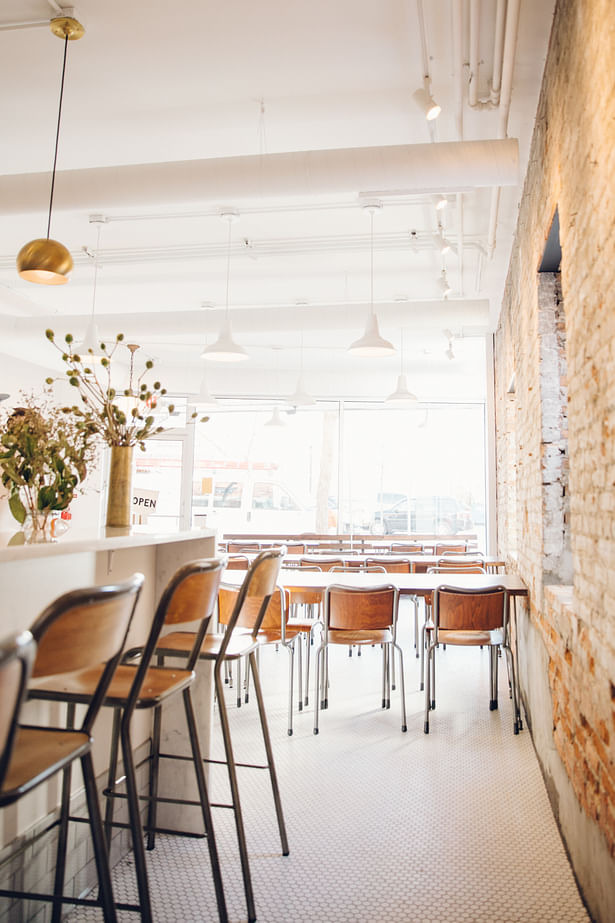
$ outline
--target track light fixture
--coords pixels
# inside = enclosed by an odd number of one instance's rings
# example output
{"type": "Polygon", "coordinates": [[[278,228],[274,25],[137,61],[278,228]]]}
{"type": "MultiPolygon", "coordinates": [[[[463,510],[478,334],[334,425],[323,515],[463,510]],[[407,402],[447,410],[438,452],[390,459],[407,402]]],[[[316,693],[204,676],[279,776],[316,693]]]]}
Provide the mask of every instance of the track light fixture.
{"type": "Polygon", "coordinates": [[[436,197],[435,204],[436,210],[441,211],[446,208],[448,204],[448,198],[442,194],[436,197]]]}
{"type": "Polygon", "coordinates": [[[68,250],[62,243],[50,238],[51,221],[60,130],[68,42],[80,39],[86,30],[73,16],[60,16],[51,20],[50,25],[53,34],[64,39],[64,51],[53,163],[46,238],[34,239],[23,245],[18,254],[16,263],[18,273],[23,279],[37,284],[58,285],[67,283],[69,274],[73,267],[73,260],[68,250]]]}
{"type": "Polygon", "coordinates": [[[416,403],[417,399],[416,395],[408,390],[407,378],[404,372],[404,332],[402,327],[401,334],[400,365],[400,373],[397,379],[397,385],[395,391],[386,397],[385,402],[398,405],[404,405],[416,403]]]}
{"type": "Polygon", "coordinates": [[[416,103],[423,112],[427,121],[433,121],[441,114],[441,108],[431,95],[426,87],[422,87],[414,92],[413,97],[416,103]]]}
{"type": "Polygon", "coordinates": [[[446,269],[443,269],[440,276],[437,281],[442,295],[445,299],[452,292],[452,288],[449,283],[447,276],[446,269]]]}
{"type": "Polygon", "coordinates": [[[451,361],[455,359],[455,355],[453,351],[453,343],[454,337],[452,332],[448,329],[442,331],[444,335],[448,340],[448,347],[445,351],[445,356],[451,361]]]}

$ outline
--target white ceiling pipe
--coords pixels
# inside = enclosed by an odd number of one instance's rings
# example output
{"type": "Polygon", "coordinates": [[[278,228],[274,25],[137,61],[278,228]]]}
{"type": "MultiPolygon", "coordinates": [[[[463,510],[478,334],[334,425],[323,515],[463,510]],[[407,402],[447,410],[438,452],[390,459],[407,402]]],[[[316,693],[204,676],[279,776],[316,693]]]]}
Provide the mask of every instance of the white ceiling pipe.
{"type": "MultiPolygon", "coordinates": [[[[500,95],[498,137],[505,139],[508,132],[508,123],[512,93],[512,86],[518,31],[520,8],[520,0],[509,0],[507,7],[506,23],[502,72],[502,82],[500,95]]],[[[490,212],[487,243],[489,256],[492,256],[496,246],[497,226],[500,197],[500,188],[493,188],[491,195],[490,212]]]]}
{"type": "MultiPolygon", "coordinates": [[[[347,331],[356,326],[357,331],[363,327],[368,304],[351,305],[318,305],[292,309],[264,307],[258,310],[234,308],[232,312],[233,331],[237,334],[254,333],[304,331],[306,337],[318,337],[318,331],[347,331]]],[[[217,332],[225,311],[221,308],[205,312],[201,310],[165,312],[121,316],[97,313],[97,321],[102,339],[114,339],[118,331],[139,343],[146,335],[148,339],[161,337],[172,343],[174,339],[194,336],[196,345],[201,344],[205,335],[217,332]]],[[[402,327],[409,330],[425,330],[459,326],[486,327],[489,319],[489,304],[487,299],[470,301],[427,302],[391,302],[377,305],[383,327],[402,327]]],[[[14,339],[41,337],[44,341],[44,329],[50,325],[60,342],[66,333],[82,329],[84,316],[55,315],[47,320],[36,318],[0,317],[0,338],[14,339]]]]}
{"type": "Polygon", "coordinates": [[[499,105],[500,97],[503,61],[504,47],[504,33],[505,29],[507,0],[497,0],[496,19],[494,34],[493,67],[492,77],[490,91],[490,99],[493,105],[499,105]]]}
{"type": "Polygon", "coordinates": [[[458,142],[463,140],[463,109],[464,91],[463,68],[463,10],[464,0],[452,0],[451,19],[453,55],[454,89],[455,113],[455,127],[458,142]]]}
{"type": "MultiPolygon", "coordinates": [[[[423,192],[454,192],[495,185],[516,185],[518,181],[518,144],[515,139],[495,140],[312,151],[84,169],[61,172],[57,174],[55,209],[105,210],[118,207],[191,203],[196,201],[237,202],[247,199],[304,195],[376,193],[385,190],[394,190],[404,194],[423,192]]],[[[0,214],[16,214],[44,210],[48,191],[49,173],[17,174],[0,177],[0,214]]]]}
{"type": "Polygon", "coordinates": [[[480,12],[480,0],[470,0],[470,28],[469,51],[469,62],[470,68],[468,90],[468,99],[470,107],[475,107],[478,102],[479,59],[480,12]]]}

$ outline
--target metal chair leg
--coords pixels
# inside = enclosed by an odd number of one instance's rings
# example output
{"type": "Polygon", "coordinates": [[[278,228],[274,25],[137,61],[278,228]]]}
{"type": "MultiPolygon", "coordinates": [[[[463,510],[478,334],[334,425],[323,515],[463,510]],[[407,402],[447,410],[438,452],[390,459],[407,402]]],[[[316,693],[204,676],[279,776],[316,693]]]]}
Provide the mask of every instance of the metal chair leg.
{"type": "Polygon", "coordinates": [[[147,849],[151,851],[155,848],[155,831],[157,820],[157,807],[159,772],[159,759],[161,736],[161,706],[154,709],[152,736],[151,757],[149,767],[149,801],[147,817],[147,825],[148,829],[147,838],[147,849]]]}
{"type": "MultiPolygon", "coordinates": [[[[52,923],[60,923],[62,916],[62,907],[61,898],[63,894],[65,873],[68,832],[72,770],[72,764],[69,764],[62,773],[62,785],[60,818],[56,856],[56,865],[54,881],[54,899],[52,917],[52,923]]],[[[70,702],[67,706],[67,715],[66,726],[68,730],[74,728],[75,705],[70,702]]]]}
{"type": "Polygon", "coordinates": [[[81,759],[81,762],[93,845],[99,885],[99,899],[102,906],[105,923],[117,923],[117,918],[112,888],[107,849],[103,830],[91,752],[87,752],[81,759]]]}
{"type": "Polygon", "coordinates": [[[253,923],[256,919],[256,915],[247,847],[239,796],[236,769],[223,687],[220,677],[219,662],[214,669],[215,684],[218,698],[219,713],[226,758],[238,843],[249,923],[253,923]]]}
{"type": "Polygon", "coordinates": [[[198,732],[190,689],[186,688],[183,692],[185,714],[191,747],[204,826],[207,838],[210,860],[215,888],[220,923],[227,923],[228,917],[219,859],[208,792],[203,765],[203,761],[198,732]]]}
{"type": "Polygon", "coordinates": [[[298,632],[293,641],[293,645],[297,648],[298,668],[298,683],[297,687],[298,693],[297,695],[298,711],[303,711],[303,634],[298,632]]]}
{"type": "MultiPolygon", "coordinates": [[[[407,731],[406,707],[405,700],[405,680],[404,675],[403,654],[401,646],[394,642],[392,647],[397,650],[399,655],[400,692],[401,696],[402,724],[401,729],[403,733],[407,731]]],[[[394,650],[392,655],[394,658],[394,650]]]]}
{"type": "Polygon", "coordinates": [[[270,737],[260,681],[260,677],[255,652],[250,652],[250,658],[253,675],[254,686],[256,694],[263,737],[267,759],[279,830],[283,856],[289,855],[289,849],[277,777],[273,752],[270,737]]]}
{"type": "MultiPolygon", "coordinates": [[[[113,715],[113,723],[110,748],[110,756],[107,780],[107,792],[113,792],[116,784],[120,736],[121,718],[121,708],[115,708],[113,715]]],[[[112,837],[112,828],[114,812],[114,799],[111,795],[107,795],[105,809],[104,829],[108,852],[110,853],[112,837]]]]}
{"type": "MultiPolygon", "coordinates": [[[[292,736],[293,732],[293,702],[294,680],[294,651],[295,639],[290,644],[286,645],[289,657],[289,687],[288,710],[287,730],[288,736],[292,736]]],[[[299,688],[301,688],[301,674],[299,670],[299,688]]]]}
{"type": "Polygon", "coordinates": [[[132,747],[130,735],[130,723],[124,714],[121,724],[121,736],[127,799],[130,825],[133,847],[133,851],[141,914],[141,919],[148,922],[152,920],[152,914],[145,856],[143,831],[140,817],[138,793],[132,751],[132,747]]]}

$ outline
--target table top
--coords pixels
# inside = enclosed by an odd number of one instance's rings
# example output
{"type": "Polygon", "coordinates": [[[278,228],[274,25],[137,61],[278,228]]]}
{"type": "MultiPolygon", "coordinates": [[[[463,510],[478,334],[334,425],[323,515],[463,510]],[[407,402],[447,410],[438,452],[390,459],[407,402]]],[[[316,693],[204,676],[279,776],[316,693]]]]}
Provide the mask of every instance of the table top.
{"type": "MultiPolygon", "coordinates": [[[[397,587],[401,595],[429,596],[436,587],[443,584],[469,589],[482,589],[500,586],[505,586],[511,596],[527,596],[529,591],[519,576],[507,574],[402,574],[394,573],[378,574],[362,572],[354,573],[346,573],[308,571],[296,568],[281,568],[278,583],[288,590],[313,590],[323,592],[329,585],[341,585],[356,588],[365,588],[373,586],[392,585],[397,587]]],[[[245,571],[226,570],[222,581],[228,585],[240,586],[245,576],[245,571]]]]}

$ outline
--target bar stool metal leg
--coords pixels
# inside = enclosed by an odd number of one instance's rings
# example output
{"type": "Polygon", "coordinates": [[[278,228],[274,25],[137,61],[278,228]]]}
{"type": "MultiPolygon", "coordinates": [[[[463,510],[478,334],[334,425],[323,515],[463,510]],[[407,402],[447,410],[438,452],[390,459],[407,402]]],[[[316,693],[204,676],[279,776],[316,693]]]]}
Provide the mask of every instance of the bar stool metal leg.
{"type": "Polygon", "coordinates": [[[121,726],[121,736],[127,799],[129,811],[129,820],[132,838],[135,867],[135,872],[137,880],[140,907],[142,920],[150,922],[152,918],[152,914],[143,838],[143,833],[139,810],[139,802],[130,735],[130,716],[123,715],[121,726]]]}
{"type": "Polygon", "coordinates": [[[82,769],[95,856],[99,886],[99,899],[102,906],[105,923],[117,923],[117,918],[112,888],[108,857],[99,804],[91,752],[87,752],[81,759],[82,769]]]}

